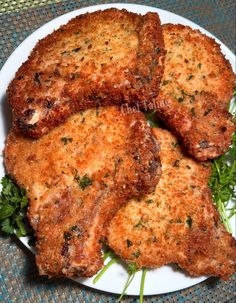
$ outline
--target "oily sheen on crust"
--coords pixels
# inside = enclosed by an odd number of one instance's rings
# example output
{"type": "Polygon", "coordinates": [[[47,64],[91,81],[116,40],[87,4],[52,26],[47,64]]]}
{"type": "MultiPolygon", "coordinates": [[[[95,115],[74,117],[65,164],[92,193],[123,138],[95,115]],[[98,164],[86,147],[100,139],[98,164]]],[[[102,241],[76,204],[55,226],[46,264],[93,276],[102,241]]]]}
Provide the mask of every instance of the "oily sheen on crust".
{"type": "Polygon", "coordinates": [[[18,70],[8,89],[9,101],[12,107],[15,129],[31,137],[39,137],[61,123],[74,112],[101,105],[120,105],[125,103],[132,104],[137,103],[141,106],[147,105],[158,93],[163,72],[164,54],[164,46],[162,32],[159,17],[156,13],[148,13],[144,16],[117,9],[108,9],[103,11],[99,11],[78,16],[39,42],[33,50],[29,58],[18,70]]]}
{"type": "Polygon", "coordinates": [[[104,234],[104,225],[108,223],[120,207],[131,197],[153,191],[160,175],[160,164],[158,156],[158,144],[142,113],[130,114],[124,114],[116,107],[106,107],[108,108],[92,109],[78,113],[70,117],[67,122],[54,129],[40,139],[35,140],[21,136],[13,131],[8,135],[5,151],[5,162],[8,173],[14,178],[19,185],[25,188],[30,202],[28,216],[37,240],[37,252],[36,259],[40,274],[51,276],[71,276],[75,275],[92,276],[102,267],[103,263],[101,256],[101,244],[104,234]]]}
{"type": "Polygon", "coordinates": [[[155,134],[161,145],[160,157],[162,165],[162,176],[154,192],[137,199],[132,199],[118,211],[108,227],[107,234],[107,243],[113,249],[115,253],[128,263],[135,263],[138,267],[157,268],[170,263],[175,263],[185,270],[192,276],[210,275],[228,279],[236,270],[236,240],[226,230],[220,220],[219,215],[213,203],[208,183],[211,172],[210,163],[202,163],[195,160],[185,154],[175,137],[168,131],[160,129],[155,129],[155,134]]]}

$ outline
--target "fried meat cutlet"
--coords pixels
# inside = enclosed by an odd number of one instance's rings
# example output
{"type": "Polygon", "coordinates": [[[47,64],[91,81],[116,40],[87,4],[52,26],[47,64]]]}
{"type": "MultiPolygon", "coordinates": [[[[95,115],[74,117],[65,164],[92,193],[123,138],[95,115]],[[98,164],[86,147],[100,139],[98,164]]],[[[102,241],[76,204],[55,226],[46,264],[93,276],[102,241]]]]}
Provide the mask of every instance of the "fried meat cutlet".
{"type": "Polygon", "coordinates": [[[220,46],[211,38],[204,35],[199,31],[183,25],[174,25],[168,24],[163,26],[163,32],[166,49],[165,68],[159,96],[156,101],[157,113],[181,139],[184,146],[193,156],[200,160],[205,160],[216,157],[226,152],[231,142],[232,134],[235,128],[231,116],[228,112],[228,105],[232,97],[235,77],[230,64],[225,58],[221,52],[220,46]]]}
{"type": "Polygon", "coordinates": [[[163,37],[159,17],[156,13],[148,13],[144,16],[113,8],[102,11],[98,11],[78,16],[39,42],[33,50],[29,58],[18,70],[8,89],[9,101],[12,107],[15,127],[26,135],[37,138],[46,133],[51,129],[62,122],[70,115],[75,112],[97,106],[129,104],[136,102],[142,104],[147,103],[158,94],[160,82],[163,74],[164,48],[163,37]]]}
{"type": "Polygon", "coordinates": [[[139,199],[132,199],[120,209],[112,220],[107,231],[107,241],[109,246],[123,259],[128,262],[135,262],[139,267],[156,268],[171,263],[176,263],[193,276],[208,275],[219,276],[225,280],[236,271],[236,241],[226,230],[220,220],[219,215],[213,203],[208,183],[211,172],[210,163],[198,162],[185,154],[174,136],[168,131],[160,129],[155,129],[155,134],[161,145],[160,157],[162,165],[162,176],[154,192],[139,199]]]}
{"type": "Polygon", "coordinates": [[[158,144],[142,113],[124,115],[117,107],[110,107],[97,109],[91,109],[72,115],[67,122],[59,126],[41,138],[36,140],[24,137],[12,131],[8,136],[5,150],[5,162],[8,173],[14,178],[19,185],[25,188],[30,202],[28,216],[35,233],[37,241],[37,252],[36,259],[40,274],[51,276],[71,276],[79,274],[83,276],[91,276],[97,272],[103,264],[101,256],[101,243],[104,233],[104,224],[108,222],[123,203],[133,196],[137,196],[154,190],[160,175],[160,164],[158,156],[158,144]]]}
{"type": "Polygon", "coordinates": [[[231,144],[231,140],[235,127],[232,116],[224,106],[220,103],[217,100],[214,96],[208,93],[202,92],[194,94],[194,101],[191,101],[193,96],[185,96],[184,103],[180,103],[175,99],[166,95],[160,94],[159,98],[157,111],[160,118],[165,121],[168,126],[177,134],[186,150],[197,159],[203,161],[211,158],[215,158],[225,153],[231,144]]]}

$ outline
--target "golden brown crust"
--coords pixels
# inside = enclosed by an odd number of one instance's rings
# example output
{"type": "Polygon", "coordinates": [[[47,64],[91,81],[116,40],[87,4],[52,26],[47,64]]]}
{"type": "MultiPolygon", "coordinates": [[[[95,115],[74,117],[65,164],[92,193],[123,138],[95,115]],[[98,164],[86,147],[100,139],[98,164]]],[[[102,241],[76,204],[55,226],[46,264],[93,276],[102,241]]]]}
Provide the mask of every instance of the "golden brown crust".
{"type": "Polygon", "coordinates": [[[209,162],[201,163],[185,155],[174,136],[168,131],[160,129],[155,129],[155,134],[161,145],[160,155],[162,166],[162,175],[154,193],[145,196],[141,199],[133,199],[120,209],[112,220],[108,229],[107,236],[108,245],[123,259],[128,262],[135,262],[139,267],[156,268],[171,263],[176,263],[192,276],[209,275],[217,276],[226,279],[236,271],[236,241],[225,229],[213,204],[211,193],[208,187],[208,182],[211,171],[209,162]]]}
{"type": "Polygon", "coordinates": [[[228,148],[231,142],[231,137],[235,128],[233,124],[231,115],[227,111],[229,102],[232,97],[235,76],[230,65],[221,52],[220,47],[213,39],[201,34],[201,32],[182,25],[169,25],[163,25],[163,32],[166,49],[165,69],[159,95],[156,101],[157,113],[179,136],[188,152],[198,159],[203,160],[217,157],[225,152],[228,148]]]}
{"type": "Polygon", "coordinates": [[[215,158],[225,153],[228,149],[231,143],[231,138],[235,128],[232,116],[218,101],[215,96],[204,92],[189,96],[185,95],[184,100],[180,103],[175,99],[165,95],[161,92],[158,98],[157,109],[159,117],[163,119],[178,136],[186,150],[197,159],[203,161],[211,158],[215,158]]]}
{"type": "Polygon", "coordinates": [[[11,83],[8,90],[9,100],[13,110],[15,128],[27,135],[33,137],[39,137],[63,121],[74,112],[99,105],[119,105],[125,103],[131,104],[135,103],[146,104],[153,98],[157,96],[163,72],[164,56],[164,43],[159,18],[156,13],[148,13],[143,16],[127,12],[126,10],[108,9],[104,11],[99,11],[78,16],[38,43],[28,59],[17,72],[15,78],[11,83]]]}
{"type": "Polygon", "coordinates": [[[101,241],[104,231],[103,225],[108,222],[123,203],[131,197],[153,191],[160,175],[160,165],[157,153],[158,145],[142,113],[130,114],[124,114],[116,106],[98,109],[92,109],[71,116],[68,121],[37,140],[26,138],[13,132],[9,134],[5,150],[5,162],[8,173],[15,179],[18,184],[26,189],[30,204],[28,216],[35,231],[38,252],[36,258],[40,274],[55,276],[61,275],[70,276],[79,274],[83,276],[91,276],[97,272],[103,264],[101,256],[101,241]]]}
{"type": "Polygon", "coordinates": [[[180,89],[182,89],[191,95],[196,91],[200,92],[203,91],[210,93],[216,96],[220,103],[228,104],[232,97],[236,78],[229,61],[222,54],[220,45],[213,39],[203,34],[199,30],[195,30],[187,26],[181,25],[166,24],[162,26],[165,46],[167,51],[166,56],[166,64],[163,77],[163,81],[175,81],[180,85],[180,89]]]}

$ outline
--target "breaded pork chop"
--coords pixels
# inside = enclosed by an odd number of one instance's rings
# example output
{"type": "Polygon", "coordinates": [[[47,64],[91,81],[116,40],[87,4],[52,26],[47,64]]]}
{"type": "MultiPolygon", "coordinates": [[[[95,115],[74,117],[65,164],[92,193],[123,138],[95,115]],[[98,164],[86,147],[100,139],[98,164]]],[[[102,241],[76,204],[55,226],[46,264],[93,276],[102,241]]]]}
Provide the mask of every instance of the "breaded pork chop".
{"type": "Polygon", "coordinates": [[[228,104],[232,97],[233,88],[235,83],[235,76],[229,61],[224,56],[221,51],[220,45],[213,39],[203,34],[198,30],[191,29],[190,27],[181,25],[166,24],[162,26],[165,46],[167,50],[165,72],[162,83],[164,80],[168,92],[168,84],[174,80],[180,85],[183,90],[190,94],[203,91],[216,95],[217,98],[221,103],[228,104]]]}
{"type": "Polygon", "coordinates": [[[160,165],[158,157],[158,144],[142,113],[124,115],[117,107],[108,107],[101,109],[92,109],[78,113],[70,117],[67,122],[54,129],[49,133],[37,140],[26,138],[12,131],[8,137],[5,152],[5,162],[8,173],[15,179],[18,184],[26,189],[30,203],[28,215],[37,239],[37,254],[36,259],[40,274],[51,276],[71,276],[79,274],[83,276],[91,276],[99,270],[103,263],[100,252],[104,229],[104,224],[108,222],[123,203],[131,197],[153,191],[159,178],[160,172],[160,165]]]}
{"type": "Polygon", "coordinates": [[[215,158],[225,153],[231,144],[231,140],[235,127],[232,116],[228,111],[223,104],[218,101],[215,96],[204,92],[197,93],[193,96],[185,95],[183,103],[179,103],[175,98],[160,93],[157,108],[158,116],[177,134],[185,148],[189,153],[199,160],[206,160],[210,158],[215,158]]]}
{"type": "Polygon", "coordinates": [[[195,157],[200,160],[205,160],[210,158],[214,158],[224,153],[228,148],[231,142],[231,138],[234,128],[231,115],[227,112],[229,102],[232,97],[235,77],[229,62],[224,57],[219,46],[214,40],[187,26],[166,24],[168,25],[163,25],[163,30],[164,40],[167,52],[165,62],[165,69],[161,86],[160,93],[156,102],[157,110],[158,115],[178,134],[187,150],[195,157]]]}
{"type": "Polygon", "coordinates": [[[26,136],[39,137],[63,121],[70,115],[75,112],[100,105],[119,105],[125,103],[147,103],[158,94],[160,82],[163,74],[164,46],[162,32],[159,17],[156,13],[148,13],[143,16],[114,8],[78,16],[39,42],[33,50],[29,58],[18,70],[8,89],[9,99],[13,112],[15,128],[22,131],[26,136]]]}
{"type": "Polygon", "coordinates": [[[174,136],[166,130],[156,129],[155,134],[159,141],[161,146],[160,156],[162,165],[162,175],[154,193],[146,195],[139,199],[133,199],[120,209],[110,223],[107,233],[107,240],[110,247],[123,259],[128,262],[135,262],[139,267],[156,268],[169,263],[176,263],[193,276],[208,275],[219,276],[225,280],[236,271],[236,241],[225,229],[214,206],[208,186],[208,180],[211,172],[209,164],[199,162],[185,155],[174,136]]]}

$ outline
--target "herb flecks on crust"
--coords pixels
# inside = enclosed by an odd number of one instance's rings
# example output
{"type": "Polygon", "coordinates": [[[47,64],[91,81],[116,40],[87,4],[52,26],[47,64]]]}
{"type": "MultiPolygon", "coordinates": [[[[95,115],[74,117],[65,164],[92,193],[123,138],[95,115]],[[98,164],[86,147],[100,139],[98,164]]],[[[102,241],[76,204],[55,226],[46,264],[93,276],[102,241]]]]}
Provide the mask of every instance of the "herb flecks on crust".
{"type": "Polygon", "coordinates": [[[29,58],[20,68],[17,72],[15,78],[11,83],[8,89],[9,101],[14,111],[14,126],[27,136],[39,137],[46,133],[56,126],[64,122],[69,116],[75,112],[98,106],[117,105],[127,104],[131,105],[148,106],[152,99],[157,96],[164,68],[164,47],[162,30],[158,14],[154,13],[148,13],[144,15],[140,15],[123,10],[111,9],[84,14],[76,17],[40,41],[33,50],[29,58]]]}

